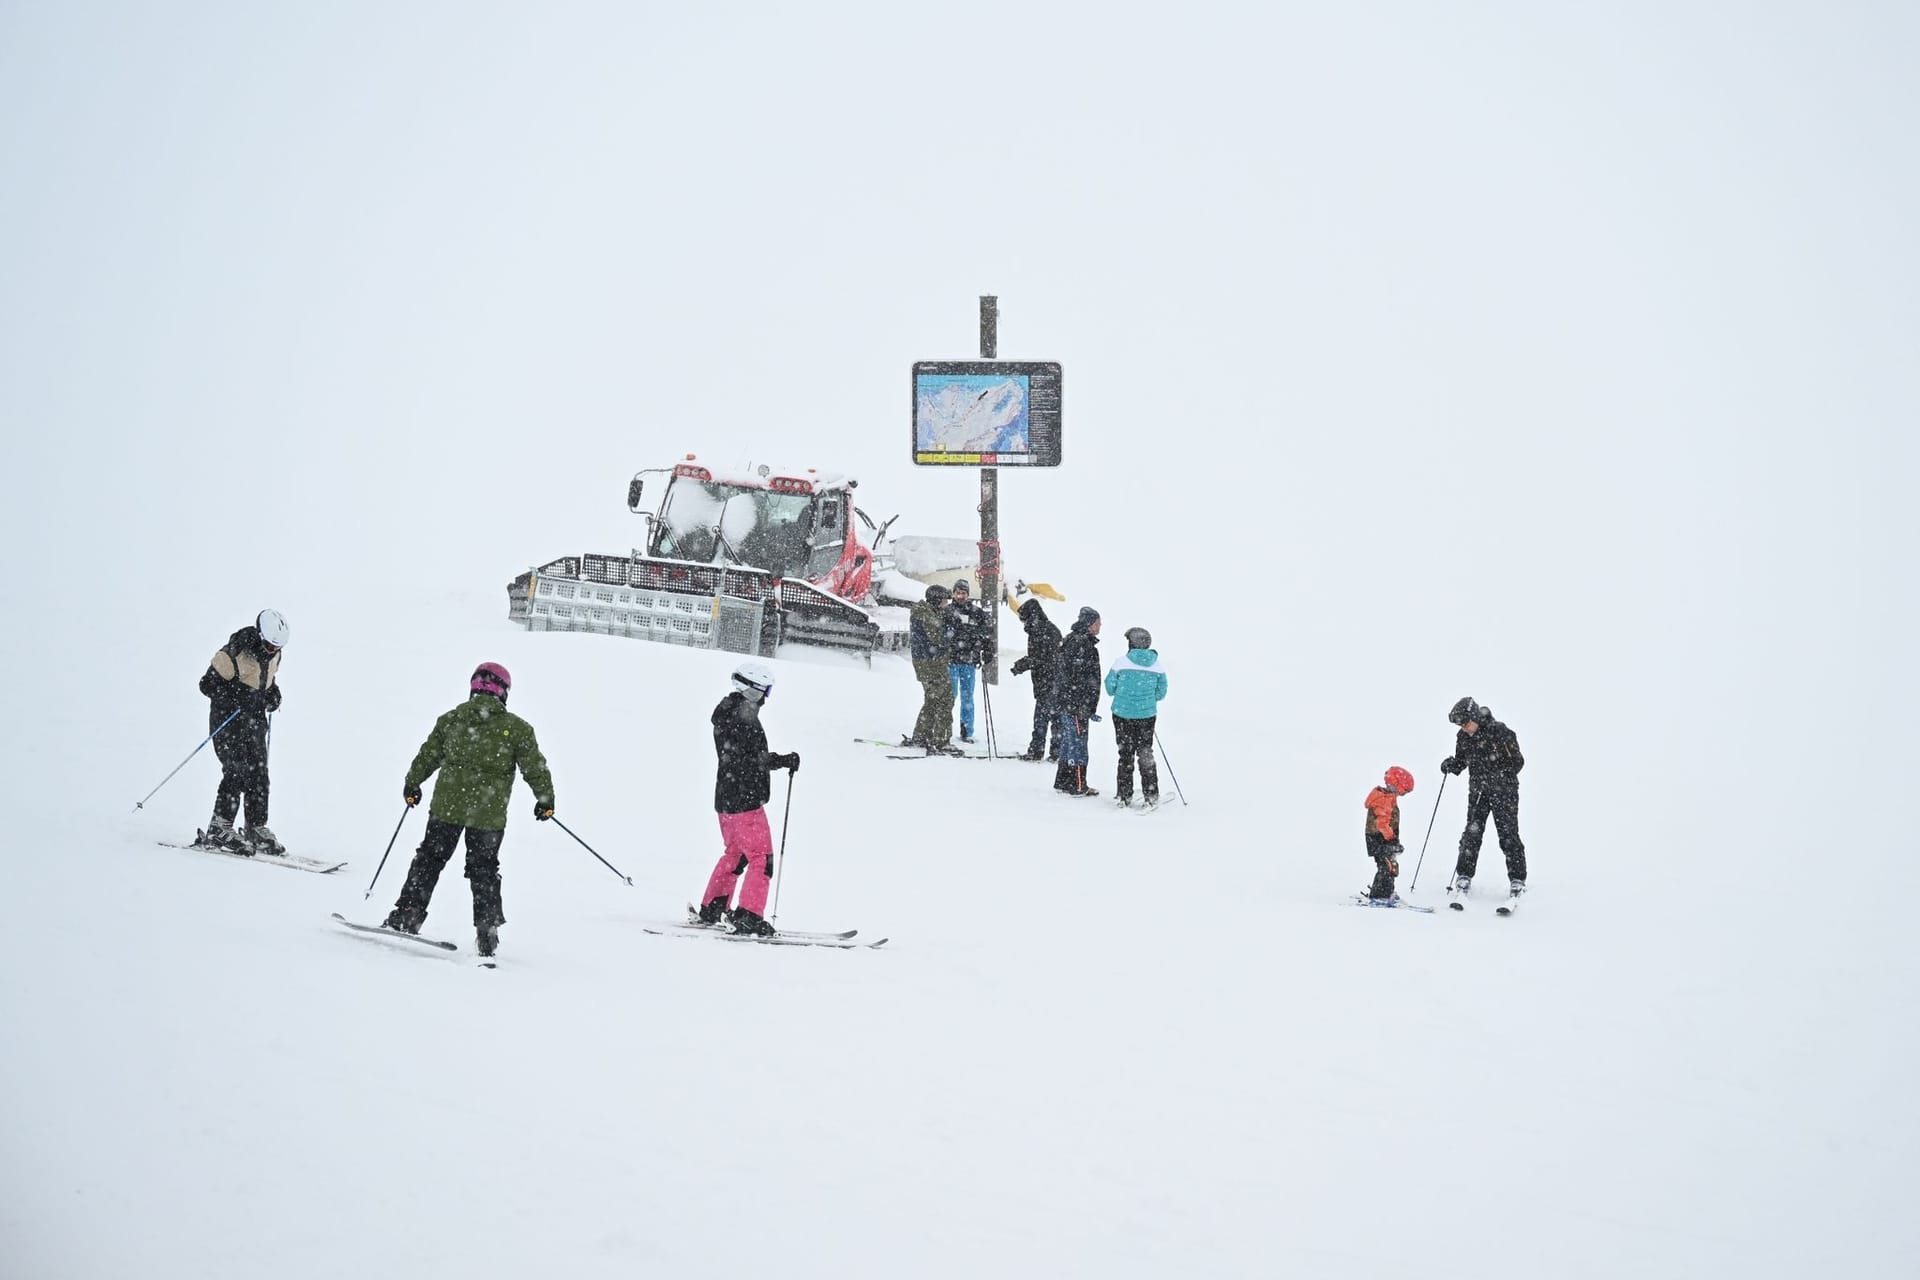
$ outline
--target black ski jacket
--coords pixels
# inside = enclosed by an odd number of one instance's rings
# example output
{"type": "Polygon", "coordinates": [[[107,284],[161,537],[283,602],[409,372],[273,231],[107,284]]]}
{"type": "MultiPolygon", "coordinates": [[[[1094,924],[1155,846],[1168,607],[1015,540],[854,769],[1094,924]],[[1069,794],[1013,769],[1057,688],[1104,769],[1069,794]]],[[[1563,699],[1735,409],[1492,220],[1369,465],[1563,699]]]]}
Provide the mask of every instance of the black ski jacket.
{"type": "Polygon", "coordinates": [[[721,813],[741,813],[764,807],[770,795],[770,771],[768,742],[755,705],[741,692],[735,691],[723,698],[711,714],[717,762],[715,809],[721,813]]]}
{"type": "Polygon", "coordinates": [[[1037,600],[1029,600],[1021,606],[1019,614],[1027,636],[1028,647],[1026,657],[1014,665],[1013,674],[1031,673],[1035,705],[1044,710],[1057,710],[1055,686],[1063,637],[1059,628],[1048,619],[1037,600]]]}
{"type": "Polygon", "coordinates": [[[267,713],[278,709],[282,694],[277,682],[280,654],[266,655],[256,626],[247,626],[233,633],[226,644],[216,651],[199,682],[199,690],[210,699],[209,730],[217,729],[235,710],[241,713],[226,732],[236,738],[248,733],[265,734],[267,713]]]}
{"type": "Polygon", "coordinates": [[[978,666],[989,660],[990,635],[990,620],[982,606],[971,602],[961,603],[956,601],[950,604],[943,617],[943,627],[947,636],[950,663],[978,666]]]}
{"type": "Polygon", "coordinates": [[[1467,768],[1473,780],[1492,780],[1511,779],[1521,771],[1525,762],[1513,730],[1489,716],[1479,723],[1476,733],[1469,735],[1462,729],[1457,732],[1454,759],[1467,768]]]}
{"type": "Polygon", "coordinates": [[[1089,632],[1085,623],[1075,622],[1061,647],[1055,687],[1055,709],[1084,719],[1097,713],[1102,687],[1103,671],[1097,650],[1098,638],[1089,632]]]}

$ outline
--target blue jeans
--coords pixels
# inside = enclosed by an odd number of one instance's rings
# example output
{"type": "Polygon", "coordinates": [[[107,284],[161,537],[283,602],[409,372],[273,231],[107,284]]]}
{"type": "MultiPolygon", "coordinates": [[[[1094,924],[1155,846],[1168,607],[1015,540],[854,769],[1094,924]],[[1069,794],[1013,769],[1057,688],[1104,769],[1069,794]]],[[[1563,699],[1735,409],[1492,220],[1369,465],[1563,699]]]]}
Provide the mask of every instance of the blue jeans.
{"type": "Polygon", "coordinates": [[[951,663],[949,667],[950,680],[959,711],[962,737],[972,738],[974,729],[974,696],[976,684],[977,668],[971,664],[951,663]]]}
{"type": "Polygon", "coordinates": [[[1084,722],[1068,712],[1063,712],[1058,715],[1061,729],[1060,762],[1070,766],[1086,767],[1088,761],[1088,747],[1086,735],[1082,730],[1084,722]]]}

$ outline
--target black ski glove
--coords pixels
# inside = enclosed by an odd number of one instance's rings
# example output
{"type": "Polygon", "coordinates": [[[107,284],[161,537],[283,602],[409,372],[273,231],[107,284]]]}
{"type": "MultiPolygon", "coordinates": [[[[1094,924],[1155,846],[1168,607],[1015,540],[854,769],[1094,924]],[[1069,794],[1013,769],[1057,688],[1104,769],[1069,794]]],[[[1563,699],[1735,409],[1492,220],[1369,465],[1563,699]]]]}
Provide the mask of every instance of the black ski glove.
{"type": "Polygon", "coordinates": [[[534,813],[536,821],[545,821],[554,818],[554,807],[550,802],[536,801],[534,813]]]}
{"type": "Polygon", "coordinates": [[[797,773],[800,763],[799,753],[788,753],[778,760],[776,767],[785,767],[792,773],[797,773]]]}
{"type": "Polygon", "coordinates": [[[1464,765],[1457,757],[1449,756],[1442,761],[1440,765],[1441,771],[1446,774],[1458,774],[1464,771],[1464,765]]]}
{"type": "Polygon", "coordinates": [[[281,688],[276,684],[269,687],[265,696],[265,706],[267,711],[274,712],[278,710],[281,704],[282,698],[281,688]]]}
{"type": "Polygon", "coordinates": [[[421,787],[417,785],[407,785],[404,791],[404,799],[408,807],[418,806],[423,797],[423,792],[421,787]]]}
{"type": "Polygon", "coordinates": [[[1390,856],[1396,858],[1403,854],[1404,850],[1402,845],[1398,840],[1388,841],[1385,847],[1386,853],[1390,856]]]}
{"type": "Polygon", "coordinates": [[[1026,673],[1031,667],[1031,662],[1029,657],[1023,657],[1016,660],[1011,668],[1011,674],[1018,676],[1026,673]]]}

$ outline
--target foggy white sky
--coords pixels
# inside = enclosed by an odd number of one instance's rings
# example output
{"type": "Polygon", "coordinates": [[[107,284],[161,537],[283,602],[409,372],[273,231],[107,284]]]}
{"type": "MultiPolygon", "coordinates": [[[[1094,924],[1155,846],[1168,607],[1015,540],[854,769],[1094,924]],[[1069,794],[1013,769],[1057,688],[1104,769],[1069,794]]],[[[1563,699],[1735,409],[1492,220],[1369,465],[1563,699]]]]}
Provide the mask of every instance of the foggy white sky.
{"type": "MultiPolygon", "coordinates": [[[[56,717],[64,681],[171,679],[267,601],[309,639],[461,594],[503,611],[506,578],[551,555],[630,546],[625,477],[692,448],[854,470],[869,508],[907,533],[970,533],[973,477],[908,465],[910,362],[974,354],[976,295],[1002,296],[1002,356],[1064,362],[1066,466],[1004,483],[1008,561],[1155,633],[1195,680],[1194,721],[1337,738],[1369,762],[1396,743],[1445,746],[1444,706],[1469,692],[1510,716],[1569,789],[1605,777],[1650,815],[1701,771],[1841,784],[1900,750],[1914,683],[1891,662],[1911,624],[1916,318],[1915,9],[1861,4],[992,6],[925,11],[835,4],[698,16],[672,5],[142,5],[13,3],[0,10],[0,411],[13,490],[3,520],[16,558],[9,665],[53,672],[26,709],[56,717]],[[65,599],[51,636],[20,625],[49,594],[65,599]],[[1778,756],[1813,721],[1818,752],[1778,756]]],[[[1832,792],[1785,803],[1811,823],[1832,792]]]]}

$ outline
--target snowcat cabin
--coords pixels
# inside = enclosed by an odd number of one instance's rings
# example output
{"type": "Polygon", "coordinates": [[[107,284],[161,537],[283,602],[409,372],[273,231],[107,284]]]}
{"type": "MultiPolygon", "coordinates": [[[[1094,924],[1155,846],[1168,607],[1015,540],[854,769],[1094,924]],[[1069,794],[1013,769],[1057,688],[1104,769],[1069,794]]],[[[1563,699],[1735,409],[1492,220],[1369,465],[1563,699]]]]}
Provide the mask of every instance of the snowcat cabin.
{"type": "Polygon", "coordinates": [[[858,601],[871,589],[871,555],[853,533],[849,481],[821,486],[811,479],[771,474],[738,479],[715,476],[706,466],[688,462],[673,466],[658,515],[652,522],[650,556],[696,562],[734,564],[760,569],[781,578],[805,580],[841,598],[858,601]]]}

